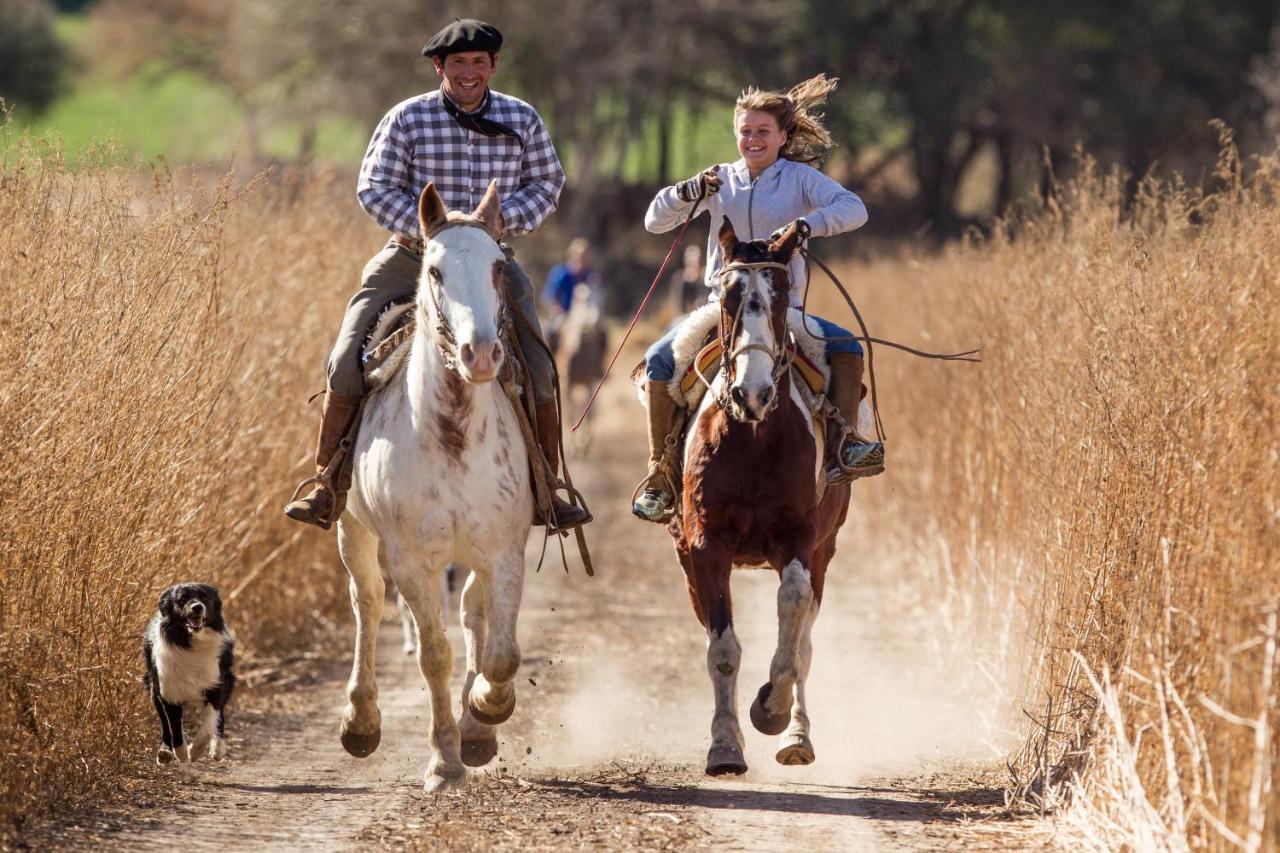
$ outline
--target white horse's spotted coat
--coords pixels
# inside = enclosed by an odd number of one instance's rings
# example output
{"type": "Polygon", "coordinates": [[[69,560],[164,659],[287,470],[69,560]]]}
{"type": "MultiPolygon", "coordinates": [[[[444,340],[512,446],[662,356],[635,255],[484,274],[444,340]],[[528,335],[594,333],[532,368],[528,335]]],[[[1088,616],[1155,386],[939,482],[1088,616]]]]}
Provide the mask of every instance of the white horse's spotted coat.
{"type": "MultiPolygon", "coordinates": [[[[532,511],[527,458],[512,405],[495,381],[472,383],[449,371],[434,342],[437,301],[456,337],[457,348],[468,342],[478,351],[498,340],[495,268],[505,260],[496,242],[480,228],[458,227],[445,230],[428,243],[420,282],[416,335],[404,370],[368,400],[355,452],[352,490],[339,527],[339,547],[352,578],[352,599],[357,618],[357,646],[342,731],[368,737],[380,729],[374,668],[374,644],[383,601],[383,583],[377,555],[385,554],[385,568],[410,609],[417,634],[419,665],[430,689],[432,718],[426,786],[429,791],[464,782],[466,773],[460,757],[460,728],[453,718],[449,682],[452,657],[442,619],[442,575],[450,562],[470,568],[463,608],[468,668],[467,683],[477,707],[497,714],[514,703],[513,677],[521,656],[516,641],[516,618],[523,587],[523,553],[532,511]],[[427,274],[432,267],[441,273],[438,282],[427,274]]],[[[469,740],[492,740],[492,729],[473,720],[465,706],[460,727],[469,740]]]]}

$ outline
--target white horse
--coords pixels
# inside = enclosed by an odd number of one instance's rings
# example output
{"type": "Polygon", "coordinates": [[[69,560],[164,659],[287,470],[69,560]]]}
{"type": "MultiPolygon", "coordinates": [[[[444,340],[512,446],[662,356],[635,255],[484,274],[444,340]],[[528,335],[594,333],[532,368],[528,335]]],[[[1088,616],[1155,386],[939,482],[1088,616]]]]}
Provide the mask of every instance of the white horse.
{"type": "Polygon", "coordinates": [[[497,753],[495,726],[510,717],[516,701],[513,682],[521,658],[515,631],[524,575],[523,554],[532,512],[527,454],[513,405],[495,380],[505,356],[500,334],[502,303],[499,293],[505,257],[496,240],[502,229],[500,201],[493,183],[474,214],[447,213],[439,195],[429,183],[419,199],[422,233],[428,235],[418,287],[414,340],[401,372],[368,399],[354,455],[352,489],[338,532],[340,554],[351,576],[350,592],[356,619],[356,649],[341,727],[341,744],[353,756],[364,757],[375,751],[381,736],[375,677],[375,642],[385,595],[380,560],[411,610],[417,633],[419,667],[429,687],[432,718],[425,786],[429,792],[465,783],[467,766],[483,766],[497,753]],[[467,668],[460,720],[454,721],[449,687],[452,653],[442,621],[442,574],[452,561],[472,570],[461,597],[467,668]]]}

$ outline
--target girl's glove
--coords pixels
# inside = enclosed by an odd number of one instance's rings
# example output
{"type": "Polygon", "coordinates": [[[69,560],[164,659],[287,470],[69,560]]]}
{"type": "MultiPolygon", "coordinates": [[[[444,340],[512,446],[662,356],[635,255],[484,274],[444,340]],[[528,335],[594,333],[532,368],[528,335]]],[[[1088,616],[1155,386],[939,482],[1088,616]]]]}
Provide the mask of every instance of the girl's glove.
{"type": "Polygon", "coordinates": [[[714,166],[685,181],[676,184],[676,194],[683,202],[690,203],[700,201],[712,194],[718,192],[722,182],[718,174],[719,166],[714,166]]]}
{"type": "Polygon", "coordinates": [[[797,235],[801,243],[807,241],[811,233],[811,228],[807,222],[802,218],[798,218],[778,229],[771,234],[769,238],[770,243],[774,242],[781,238],[793,225],[796,229],[797,235]]]}

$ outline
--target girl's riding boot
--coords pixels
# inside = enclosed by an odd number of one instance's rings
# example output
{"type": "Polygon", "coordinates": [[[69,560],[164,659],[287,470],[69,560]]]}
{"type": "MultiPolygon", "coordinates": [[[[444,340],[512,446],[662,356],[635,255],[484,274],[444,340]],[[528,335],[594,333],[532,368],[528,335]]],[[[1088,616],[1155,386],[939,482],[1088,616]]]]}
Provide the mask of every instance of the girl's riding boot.
{"type": "Polygon", "coordinates": [[[884,448],[882,442],[866,440],[856,432],[858,409],[862,396],[863,357],[858,353],[839,352],[830,354],[831,379],[828,394],[829,401],[838,411],[844,422],[843,428],[831,418],[828,423],[828,436],[826,458],[824,468],[827,484],[832,485],[847,483],[854,479],[876,475],[884,472],[884,448]]]}
{"type": "Polygon", "coordinates": [[[304,481],[295,492],[295,498],[285,508],[285,514],[293,520],[316,525],[327,530],[341,514],[345,504],[346,492],[350,485],[351,453],[355,441],[362,396],[348,396],[325,390],[322,419],[318,437],[316,463],[318,469],[316,475],[304,481]],[[309,485],[313,485],[311,491],[300,499],[296,494],[309,485]],[[341,450],[341,458],[335,458],[341,450]]]}
{"type": "Polygon", "coordinates": [[[643,493],[633,501],[633,513],[643,519],[660,523],[668,521],[674,513],[676,482],[675,448],[683,427],[684,411],[671,396],[665,381],[648,381],[645,386],[647,403],[650,461],[648,474],[635,491],[643,493]]]}
{"type": "MultiPolygon", "coordinates": [[[[549,466],[552,480],[551,507],[551,527],[554,532],[566,531],[588,523],[593,520],[591,514],[584,506],[572,504],[557,495],[554,490],[562,486],[558,478],[559,466],[559,446],[560,430],[557,406],[555,400],[545,403],[537,403],[535,407],[536,429],[538,442],[549,466]]],[[[534,523],[544,525],[548,521],[540,517],[536,506],[534,523]]]]}

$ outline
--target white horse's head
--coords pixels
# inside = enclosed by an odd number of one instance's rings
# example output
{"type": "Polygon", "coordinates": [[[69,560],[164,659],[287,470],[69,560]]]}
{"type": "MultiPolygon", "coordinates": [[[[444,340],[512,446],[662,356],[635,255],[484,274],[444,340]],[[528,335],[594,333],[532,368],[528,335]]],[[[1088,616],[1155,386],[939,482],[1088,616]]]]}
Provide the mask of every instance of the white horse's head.
{"type": "Polygon", "coordinates": [[[786,266],[800,241],[793,227],[772,243],[764,241],[739,242],[727,215],[718,234],[724,260],[719,285],[719,299],[721,307],[721,335],[725,350],[730,414],[743,422],[755,424],[763,420],[778,403],[778,384],[781,370],[785,368],[785,343],[786,315],[789,305],[790,278],[786,266]]]}
{"type": "Polygon", "coordinates": [[[497,241],[503,229],[500,199],[494,180],[474,213],[448,212],[437,190],[428,182],[419,199],[420,226],[426,242],[418,289],[418,309],[436,337],[436,342],[466,381],[485,384],[496,377],[505,357],[500,335],[502,273],[507,260],[497,241]]]}

